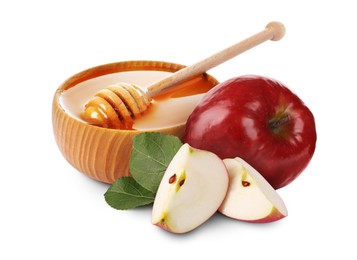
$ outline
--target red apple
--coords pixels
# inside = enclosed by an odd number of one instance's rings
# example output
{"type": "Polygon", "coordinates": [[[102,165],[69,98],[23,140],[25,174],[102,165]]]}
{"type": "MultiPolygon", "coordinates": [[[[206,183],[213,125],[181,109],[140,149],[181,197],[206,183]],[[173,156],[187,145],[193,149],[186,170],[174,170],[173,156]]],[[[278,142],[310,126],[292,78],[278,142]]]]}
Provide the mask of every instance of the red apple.
{"type": "Polygon", "coordinates": [[[233,78],[218,85],[207,93],[189,117],[186,126],[184,137],[185,142],[196,148],[210,151],[216,154],[222,159],[240,157],[256,169],[276,190],[290,183],[306,168],[314,153],[316,142],[316,133],[314,117],[312,113],[299,97],[281,83],[273,79],[260,76],[249,75],[233,78]]]}

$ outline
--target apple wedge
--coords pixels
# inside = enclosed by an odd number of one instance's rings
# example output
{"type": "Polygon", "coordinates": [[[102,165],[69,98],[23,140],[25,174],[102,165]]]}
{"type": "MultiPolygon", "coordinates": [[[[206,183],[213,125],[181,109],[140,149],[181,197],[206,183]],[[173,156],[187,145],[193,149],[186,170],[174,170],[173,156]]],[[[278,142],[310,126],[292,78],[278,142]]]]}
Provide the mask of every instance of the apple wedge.
{"type": "Polygon", "coordinates": [[[250,165],[239,157],[232,159],[223,159],[229,173],[230,183],[226,197],[219,209],[222,214],[235,219],[251,222],[258,222],[263,223],[276,221],[287,216],[287,210],[283,201],[274,188],[250,165]]]}
{"type": "Polygon", "coordinates": [[[207,151],[196,149],[185,143],[176,154],[170,163],[160,183],[154,202],[152,214],[152,223],[164,229],[174,233],[185,233],[190,231],[201,225],[215,213],[223,202],[229,186],[229,178],[227,170],[224,163],[219,157],[212,153],[207,151]]]}

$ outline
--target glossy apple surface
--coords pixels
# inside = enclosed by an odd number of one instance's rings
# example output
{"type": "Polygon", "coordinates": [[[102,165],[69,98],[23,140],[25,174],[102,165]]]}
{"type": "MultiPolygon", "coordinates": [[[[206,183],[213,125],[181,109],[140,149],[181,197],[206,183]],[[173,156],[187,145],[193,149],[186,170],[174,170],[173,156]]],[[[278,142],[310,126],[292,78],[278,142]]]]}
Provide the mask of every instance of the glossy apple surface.
{"type": "Polygon", "coordinates": [[[240,157],[254,167],[276,190],[292,182],[306,167],[314,154],[316,142],[316,135],[315,122],[313,114],[300,98],[280,82],[273,79],[254,75],[248,75],[227,80],[209,91],[194,110],[188,119],[185,130],[184,141],[193,147],[214,152],[222,159],[240,157]]]}

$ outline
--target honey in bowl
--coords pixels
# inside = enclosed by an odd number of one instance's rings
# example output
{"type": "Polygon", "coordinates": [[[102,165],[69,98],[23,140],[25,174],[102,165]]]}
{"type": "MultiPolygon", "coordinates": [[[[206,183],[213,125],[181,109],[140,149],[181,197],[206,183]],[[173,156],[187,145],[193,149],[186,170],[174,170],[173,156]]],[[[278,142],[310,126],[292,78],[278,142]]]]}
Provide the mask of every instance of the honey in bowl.
{"type": "Polygon", "coordinates": [[[150,61],[129,61],[103,65],[88,69],[69,78],[57,90],[53,98],[52,117],[54,135],[59,149],[68,162],[79,171],[96,180],[107,183],[112,183],[121,176],[129,176],[129,162],[132,146],[132,138],[141,132],[152,131],[175,135],[182,138],[186,121],[189,115],[205,93],[219,82],[207,74],[198,77],[186,82],[176,91],[154,99],[149,108],[143,115],[135,119],[132,130],[111,129],[93,125],[83,120],[82,115],[85,104],[92,98],[95,93],[109,85],[121,82],[134,83],[144,87],[184,67],[174,63],[150,61]]]}
{"type": "MultiPolygon", "coordinates": [[[[153,100],[149,108],[142,116],[135,118],[132,128],[136,130],[154,130],[181,125],[185,123],[188,117],[204,94],[192,94],[193,90],[188,87],[194,87],[196,92],[204,92],[208,90],[207,85],[203,79],[199,77],[187,83],[177,92],[170,93],[153,100]]],[[[152,83],[165,77],[171,72],[155,71],[126,71],[105,75],[84,81],[63,92],[60,98],[60,103],[64,110],[73,117],[84,122],[91,123],[84,120],[82,115],[85,106],[90,99],[100,90],[105,86],[109,86],[114,85],[119,82],[133,82],[141,86],[148,86],[152,83]]]]}

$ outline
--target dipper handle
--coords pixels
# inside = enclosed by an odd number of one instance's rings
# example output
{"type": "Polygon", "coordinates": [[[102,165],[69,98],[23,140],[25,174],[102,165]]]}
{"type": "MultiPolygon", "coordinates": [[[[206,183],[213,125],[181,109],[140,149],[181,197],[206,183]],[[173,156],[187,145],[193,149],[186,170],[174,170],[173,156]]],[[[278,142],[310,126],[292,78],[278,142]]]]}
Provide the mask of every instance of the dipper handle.
{"type": "Polygon", "coordinates": [[[267,25],[264,30],[249,37],[225,49],[202,60],[188,67],[186,67],[155,83],[147,88],[148,93],[152,97],[158,96],[169,91],[173,89],[175,85],[181,82],[192,78],[203,73],[244,52],[268,40],[277,41],[284,37],[285,32],[285,28],[282,23],[273,21],[268,24],[267,25]]]}

